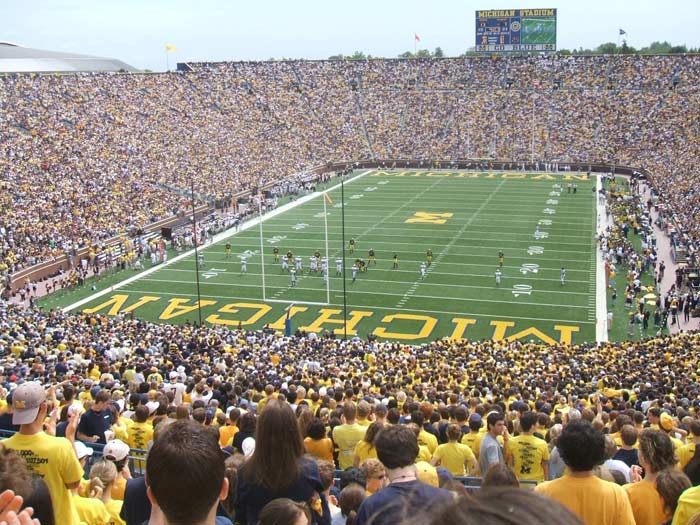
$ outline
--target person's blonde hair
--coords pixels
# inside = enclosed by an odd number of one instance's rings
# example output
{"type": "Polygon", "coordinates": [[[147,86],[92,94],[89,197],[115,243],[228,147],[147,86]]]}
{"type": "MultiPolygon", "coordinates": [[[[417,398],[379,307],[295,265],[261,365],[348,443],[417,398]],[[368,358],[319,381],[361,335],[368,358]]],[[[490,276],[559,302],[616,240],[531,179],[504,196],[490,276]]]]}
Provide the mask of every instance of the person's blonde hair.
{"type": "Polygon", "coordinates": [[[115,482],[118,474],[116,467],[112,461],[102,460],[93,465],[90,470],[90,476],[91,481],[97,479],[102,485],[103,490],[115,482]]]}

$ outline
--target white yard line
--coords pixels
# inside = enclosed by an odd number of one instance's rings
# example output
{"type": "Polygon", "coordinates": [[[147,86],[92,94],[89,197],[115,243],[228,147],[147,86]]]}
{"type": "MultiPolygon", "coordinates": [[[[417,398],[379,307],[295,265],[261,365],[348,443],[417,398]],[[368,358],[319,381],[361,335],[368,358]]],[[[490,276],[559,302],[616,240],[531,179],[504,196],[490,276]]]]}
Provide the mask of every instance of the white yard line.
{"type": "MultiPolygon", "coordinates": [[[[487,290],[494,290],[492,286],[461,285],[455,284],[450,284],[428,283],[419,279],[421,284],[437,287],[457,288],[487,290]]],[[[533,290],[532,293],[555,294],[560,294],[564,296],[576,295],[577,296],[590,296],[590,292],[575,292],[563,290],[533,290]]],[[[231,283],[212,281],[207,282],[214,285],[219,286],[259,288],[260,284],[243,284],[239,282],[231,283]]],[[[183,284],[192,284],[191,280],[158,279],[154,278],[144,278],[144,282],[153,282],[183,284]]],[[[473,298],[452,298],[444,296],[419,296],[422,297],[436,299],[443,298],[446,300],[481,300],[473,298]]],[[[367,291],[363,291],[363,293],[382,295],[403,295],[398,293],[367,291]]],[[[372,279],[372,283],[402,284],[397,281],[378,280],[372,279]]],[[[325,288],[306,288],[299,286],[295,286],[299,290],[311,290],[318,291],[325,290],[325,288]]],[[[576,308],[590,308],[587,306],[555,305],[576,308]]],[[[501,302],[511,304],[509,301],[494,301],[501,302]]],[[[504,287],[503,290],[511,290],[513,289],[504,287]]],[[[339,281],[342,278],[331,278],[339,281]]],[[[262,275],[260,274],[246,274],[249,275],[262,275]]],[[[405,281],[403,284],[410,284],[405,281]]],[[[283,290],[288,290],[286,286],[283,290]]],[[[516,303],[519,304],[527,304],[525,303],[516,303]]]]}
{"type": "MultiPolygon", "coordinates": [[[[602,252],[597,242],[596,251],[596,279],[595,300],[596,322],[596,342],[608,342],[607,317],[607,295],[605,273],[605,265],[602,252]]],[[[608,224],[607,216],[605,212],[605,203],[599,199],[599,192],[602,187],[601,175],[596,175],[596,193],[595,197],[597,218],[596,221],[596,233],[600,234],[607,228],[608,224]]]]}
{"type": "MultiPolygon", "coordinates": [[[[480,206],[464,224],[457,233],[443,249],[438,254],[431,265],[426,270],[427,278],[430,274],[455,244],[458,238],[460,238],[475,219],[491,201],[505,183],[507,179],[503,179],[499,185],[489,194],[488,198],[484,200],[480,206]]],[[[420,276],[412,285],[399,301],[397,307],[402,308],[409,299],[414,296],[420,284],[425,280],[420,276]]]]}
{"type": "MultiPolygon", "coordinates": [[[[499,241],[499,247],[504,248],[511,248],[515,249],[522,248],[522,245],[528,245],[532,243],[532,240],[514,240],[512,241],[499,241]],[[507,243],[519,243],[519,245],[509,244],[507,243]]],[[[390,246],[402,245],[415,246],[417,241],[409,242],[390,241],[392,242],[382,242],[372,243],[376,246],[381,246],[385,245],[390,246]]],[[[311,246],[318,244],[314,241],[308,241],[308,238],[286,236],[285,242],[298,241],[314,243],[311,246]]],[[[590,250],[580,251],[582,250],[558,250],[558,252],[565,253],[582,254],[582,255],[590,253],[590,250]]],[[[458,248],[483,248],[484,244],[457,244],[458,248]]],[[[260,243],[246,244],[240,242],[237,246],[245,248],[247,247],[258,248],[260,243]]],[[[382,234],[382,237],[396,237],[405,239],[415,237],[424,237],[427,235],[417,236],[391,236],[382,234]]],[[[284,230],[274,230],[270,229],[267,234],[284,233],[284,230]]],[[[493,236],[483,239],[472,239],[476,241],[493,241],[494,237],[493,236]]],[[[470,257],[471,251],[468,253],[459,253],[458,255],[470,257]]],[[[408,252],[403,252],[397,251],[397,253],[415,253],[415,249],[408,252]]],[[[564,243],[560,242],[557,244],[570,244],[575,245],[581,243],[564,243]]],[[[571,260],[581,262],[581,257],[571,260]]],[[[569,260],[567,259],[548,259],[551,260],[569,260]]],[[[585,240],[589,240],[588,235],[585,240]]]]}
{"type": "MultiPolygon", "coordinates": [[[[499,231],[487,230],[476,227],[472,231],[476,234],[483,234],[498,235],[507,242],[520,242],[517,240],[532,229],[520,228],[521,232],[516,228],[509,228],[511,238],[507,238],[510,234],[500,235],[499,231]]],[[[555,240],[559,238],[566,239],[578,238],[582,241],[572,242],[557,241],[561,244],[575,245],[590,241],[590,234],[573,234],[569,235],[562,233],[560,234],[551,234],[548,239],[555,240]]],[[[401,238],[426,237],[425,233],[420,235],[418,234],[406,235],[386,233],[382,233],[382,237],[401,238]]],[[[451,239],[461,230],[455,229],[444,230],[444,233],[453,233],[449,237],[443,236],[434,236],[438,240],[446,240],[451,239]]],[[[310,233],[323,233],[325,230],[321,227],[309,226],[304,231],[310,233]]],[[[399,227],[390,227],[385,226],[382,230],[401,231],[399,227]]],[[[277,230],[271,229],[269,233],[284,232],[283,227],[277,230]]],[[[371,222],[363,221],[364,224],[372,224],[371,222]]],[[[358,227],[357,223],[353,222],[353,226],[358,227]]],[[[411,244],[409,243],[400,243],[403,244],[411,244]]],[[[289,224],[293,224],[290,220],[289,224]]],[[[589,253],[587,251],[581,253],[589,253]]],[[[339,225],[332,225],[337,227],[339,225]]],[[[432,238],[432,231],[430,235],[432,238]]]]}
{"type": "MultiPolygon", "coordinates": [[[[531,218],[532,215],[519,215],[509,214],[509,219],[502,219],[502,214],[500,214],[501,219],[496,219],[492,218],[481,220],[489,224],[507,224],[514,230],[521,229],[531,231],[531,226],[510,226],[514,224],[518,225],[522,224],[523,220],[510,218],[513,217],[524,217],[531,218]]],[[[582,229],[580,220],[568,222],[562,221],[557,221],[557,225],[576,226],[582,229]]],[[[365,220],[359,218],[353,220],[353,225],[373,224],[372,220],[365,220]]],[[[446,233],[458,231],[460,227],[449,227],[444,224],[445,228],[440,229],[446,233]]],[[[396,226],[386,226],[382,229],[397,230],[401,230],[401,226],[398,222],[396,226]]],[[[295,219],[290,219],[280,218],[279,222],[289,221],[289,224],[294,224],[295,219]]],[[[309,226],[307,230],[317,229],[322,231],[324,229],[319,226],[309,226]]],[[[353,203],[353,210],[362,210],[363,208],[357,205],[357,203],[353,203]]],[[[377,209],[385,210],[387,206],[377,207],[372,208],[377,209]]],[[[459,205],[464,207],[464,202],[459,205]]],[[[339,219],[335,221],[340,223],[339,219]]],[[[329,223],[334,221],[330,220],[329,223]]],[[[365,209],[370,209],[366,207],[365,209]]]]}
{"type": "MultiPolygon", "coordinates": [[[[492,277],[491,273],[486,274],[480,273],[462,273],[439,271],[441,272],[433,272],[433,275],[439,275],[459,277],[492,277]]],[[[522,276],[518,278],[529,281],[549,281],[560,284],[560,277],[553,278],[522,276]]],[[[227,266],[234,266],[238,267],[238,263],[221,260],[211,261],[211,264],[227,266]]],[[[408,274],[415,275],[415,270],[394,269],[390,270],[386,269],[383,271],[391,271],[391,273],[408,274]]],[[[590,283],[591,279],[568,279],[568,274],[566,283],[579,283],[583,284],[590,283]]],[[[194,273],[195,269],[169,268],[168,272],[175,272],[194,273]]],[[[551,270],[559,273],[560,267],[540,267],[540,271],[545,270],[551,270]]],[[[418,263],[423,262],[423,259],[417,260],[411,260],[401,259],[402,263],[405,261],[412,263],[418,263]]],[[[454,265],[464,266],[464,264],[442,262],[441,266],[454,265]]],[[[373,279],[373,282],[388,282],[401,285],[401,281],[381,281],[373,279]]],[[[504,268],[511,268],[517,272],[521,267],[504,265],[504,268]]],[[[248,271],[246,275],[253,276],[260,276],[263,274],[248,271]]],[[[272,277],[287,275],[280,273],[265,273],[272,277]]],[[[589,270],[570,270],[573,272],[589,273],[589,270]]],[[[248,266],[253,268],[261,263],[252,263],[248,266]]],[[[339,279],[341,277],[331,276],[331,279],[339,279]]],[[[493,266],[484,264],[485,265],[470,265],[473,266],[493,266]]],[[[413,281],[406,281],[402,284],[408,284],[413,281]]],[[[439,283],[425,283],[429,284],[442,285],[439,283]]],[[[206,281],[209,282],[217,282],[215,281],[206,281]]]]}
{"type": "MultiPolygon", "coordinates": [[[[113,286],[95,293],[64,308],[62,312],[66,313],[82,306],[96,299],[141,279],[157,271],[194,254],[194,249],[176,256],[163,264],[155,266],[140,273],[124,280],[113,286]]],[[[332,191],[341,187],[341,182],[336,185],[319,192],[315,192],[288,203],[278,208],[267,213],[262,219],[263,222],[276,216],[286,212],[314,199],[321,197],[324,192],[332,191]]],[[[255,217],[242,224],[238,230],[230,229],[214,236],[212,240],[212,244],[216,243],[229,238],[235,235],[239,232],[258,226],[261,218],[255,217]]],[[[349,184],[361,178],[375,170],[368,170],[344,182],[344,184],[349,184]]],[[[202,249],[207,249],[203,245],[202,249]]]]}
{"type": "MultiPolygon", "coordinates": [[[[405,207],[421,197],[427,192],[440,183],[443,179],[438,179],[426,189],[395,209],[392,213],[386,216],[378,222],[373,222],[371,226],[363,230],[355,239],[359,241],[360,240],[369,233],[381,225],[386,221],[400,212],[405,207]]],[[[282,288],[276,293],[274,297],[277,298],[290,290],[290,286],[286,288],[282,288]]],[[[334,258],[339,256],[342,252],[342,248],[334,251],[328,258],[334,258]]],[[[297,284],[308,276],[309,275],[303,275],[298,279],[297,284]]]]}

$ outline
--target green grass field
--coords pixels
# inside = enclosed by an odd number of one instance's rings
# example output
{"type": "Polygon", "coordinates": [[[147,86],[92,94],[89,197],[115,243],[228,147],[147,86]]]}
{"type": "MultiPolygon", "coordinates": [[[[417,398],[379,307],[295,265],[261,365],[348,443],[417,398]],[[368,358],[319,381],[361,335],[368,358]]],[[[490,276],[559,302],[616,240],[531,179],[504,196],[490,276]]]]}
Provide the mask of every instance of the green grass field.
{"type": "Polygon", "coordinates": [[[521,32],[522,44],[552,44],[556,42],[556,22],[554,18],[550,19],[532,19],[524,18],[522,21],[522,27],[521,32]]]}
{"type": "MultiPolygon", "coordinates": [[[[582,174],[565,175],[512,173],[377,171],[349,179],[345,186],[345,225],[346,245],[352,236],[358,243],[353,256],[346,252],[347,336],[375,334],[379,338],[421,343],[445,336],[473,339],[492,338],[538,339],[550,342],[578,342],[595,340],[595,204],[593,196],[594,179],[589,180],[582,174]],[[376,250],[376,262],[352,284],[350,268],[357,257],[367,260],[368,249],[376,250]],[[419,268],[430,248],[435,256],[423,280],[419,268]],[[505,253],[501,286],[495,281],[499,249],[505,253]],[[578,193],[566,193],[569,182],[578,184],[578,193]],[[392,269],[392,254],[398,254],[399,269],[392,269]],[[566,268],[566,283],[560,283],[560,268],[566,268]]],[[[259,224],[229,237],[234,252],[227,259],[223,240],[204,249],[205,267],[200,270],[201,314],[206,323],[258,329],[267,324],[282,331],[286,307],[295,304],[290,313],[293,327],[311,331],[334,330],[343,335],[343,277],[335,277],[335,259],[342,255],[341,190],[337,187],[328,192],[333,204],[327,204],[329,271],[329,290],[320,274],[307,273],[309,257],[317,250],[325,254],[324,199],[320,194],[278,215],[266,217],[262,225],[263,258],[259,224]],[[304,270],[294,287],[271,253],[275,245],[283,255],[289,250],[303,257],[304,270]],[[241,274],[240,257],[247,257],[247,273],[241,274]]],[[[128,313],[147,320],[175,323],[198,320],[194,254],[190,254],[127,285],[114,289],[80,307],[87,312],[128,313]]]]}

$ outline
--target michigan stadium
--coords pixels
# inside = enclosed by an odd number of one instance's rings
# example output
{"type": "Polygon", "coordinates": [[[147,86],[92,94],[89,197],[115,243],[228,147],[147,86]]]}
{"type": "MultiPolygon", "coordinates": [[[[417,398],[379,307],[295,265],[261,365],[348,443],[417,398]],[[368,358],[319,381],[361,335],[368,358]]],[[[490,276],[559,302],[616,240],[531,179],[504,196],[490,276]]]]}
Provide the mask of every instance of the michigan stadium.
{"type": "Polygon", "coordinates": [[[556,52],[560,9],[493,9],[474,12],[474,46],[459,58],[418,52],[419,34],[404,58],[244,60],[168,62],[178,47],[165,45],[168,72],[140,71],[121,60],[0,43],[0,287],[0,455],[0,522],[69,524],[136,523],[320,524],[499,523],[683,524],[700,521],[700,397],[698,359],[700,300],[698,157],[700,140],[700,54],[636,52],[619,28],[613,53],[556,52]]]}

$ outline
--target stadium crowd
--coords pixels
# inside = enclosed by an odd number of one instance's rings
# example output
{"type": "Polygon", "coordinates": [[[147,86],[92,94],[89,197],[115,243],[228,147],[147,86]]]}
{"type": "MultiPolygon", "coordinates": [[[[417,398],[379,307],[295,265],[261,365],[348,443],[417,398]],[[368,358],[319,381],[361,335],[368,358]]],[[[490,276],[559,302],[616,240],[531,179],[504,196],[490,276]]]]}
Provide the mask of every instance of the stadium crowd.
{"type": "MultiPolygon", "coordinates": [[[[332,487],[335,469],[343,470],[341,484],[360,481],[368,498],[342,514],[362,524],[389,503],[405,505],[406,515],[431,508],[431,521],[440,514],[428,502],[454,504],[436,486],[464,493],[455,479],[468,475],[482,477],[484,486],[538,482],[537,492],[556,499],[586,523],[658,523],[671,520],[682,491],[681,512],[700,512],[693,485],[700,483],[700,372],[697,368],[698,332],[634,342],[554,346],[516,341],[438,341],[418,347],[388,342],[336,339],[329,334],[299,334],[289,337],[267,330],[248,332],[216,328],[151,324],[124,316],[70,315],[0,304],[1,430],[21,432],[4,442],[7,449],[19,450],[25,461],[5,461],[26,474],[26,468],[44,476],[59,523],[79,522],[57,516],[73,504],[56,504],[56,485],[41,468],[58,443],[32,441],[52,434],[103,446],[102,457],[112,461],[114,468],[94,459],[88,480],[80,481],[81,468],[66,468],[64,482],[80,496],[102,500],[102,505],[89,503],[135,524],[148,519],[150,509],[138,495],[131,501],[130,486],[144,483],[127,468],[127,455],[151,477],[152,458],[177,452],[156,447],[159,428],[167,429],[180,419],[197,423],[180,430],[183,442],[204,438],[199,433],[215,431],[216,457],[235,491],[193,492],[208,501],[221,492],[220,522],[263,523],[265,504],[281,496],[309,504],[298,508],[315,523],[328,523],[343,507],[343,493],[332,487]],[[574,493],[597,494],[611,508],[569,496],[578,482],[582,488],[574,493]],[[398,449],[411,451],[407,457],[390,453],[398,449]],[[671,489],[661,488],[666,477],[671,489]]],[[[42,495],[39,488],[28,489],[0,467],[1,488],[16,488],[33,502],[42,495]]],[[[75,462],[90,454],[76,443],[75,462]]],[[[98,518],[82,513],[84,523],[104,523],[98,518]]]]}
{"type": "Polygon", "coordinates": [[[185,207],[191,179],[202,202],[225,198],[330,161],[375,158],[457,159],[470,157],[555,162],[611,162],[649,169],[663,199],[675,209],[677,220],[697,241],[700,205],[694,169],[698,156],[699,123],[687,109],[699,105],[700,58],[696,56],[548,56],[411,60],[310,61],[192,64],[189,73],[155,74],[8,75],[0,78],[0,105],[5,116],[0,149],[0,170],[2,174],[0,237],[2,272],[11,272],[173,214],[185,207]]]}
{"type": "MultiPolygon", "coordinates": [[[[651,337],[641,341],[567,346],[518,341],[436,341],[418,347],[356,338],[343,342],[329,333],[285,336],[270,330],[238,331],[225,328],[152,324],[129,317],[47,312],[0,302],[0,429],[9,437],[0,443],[0,524],[76,524],[139,523],[275,524],[494,523],[683,524],[700,522],[700,405],[699,332],[651,337]],[[475,480],[479,490],[465,490],[475,480]]],[[[686,109],[700,103],[698,57],[551,57],[192,64],[193,72],[162,75],[5,76],[0,79],[0,103],[6,116],[0,151],[3,191],[0,195],[1,272],[5,274],[173,214],[185,207],[191,178],[201,202],[228,197],[242,190],[278,182],[273,196],[305,187],[304,169],[331,160],[366,158],[506,158],[516,160],[612,162],[649,169],[659,196],[692,240],[697,240],[700,203],[693,167],[699,153],[700,121],[686,109]]],[[[631,298],[630,323],[645,321],[640,278],[656,258],[645,201],[614,195],[607,201],[616,223],[598,238],[607,260],[608,286],[631,298]],[[625,227],[642,234],[642,252],[632,250],[625,227]]],[[[672,290],[655,304],[656,311],[673,312],[674,300],[697,301],[672,290]]]]}

